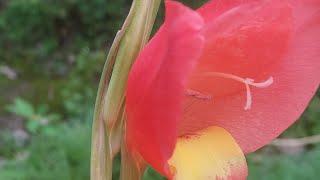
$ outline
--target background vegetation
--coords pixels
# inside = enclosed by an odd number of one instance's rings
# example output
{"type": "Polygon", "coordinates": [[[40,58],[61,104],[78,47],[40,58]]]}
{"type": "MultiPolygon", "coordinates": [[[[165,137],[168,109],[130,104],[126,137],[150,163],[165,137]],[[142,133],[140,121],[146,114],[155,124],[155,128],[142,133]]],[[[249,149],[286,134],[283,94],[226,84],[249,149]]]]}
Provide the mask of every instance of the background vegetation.
{"type": "MultiPolygon", "coordinates": [[[[0,0],[0,180],[85,180],[89,179],[89,166],[91,126],[91,121],[95,95],[101,71],[108,49],[116,31],[122,23],[130,5],[130,0],[119,0],[115,1],[107,0],[66,0],[62,1],[52,0],[0,0]]],[[[250,179],[282,179],[286,180],[317,179],[320,171],[320,145],[312,144],[307,146],[289,147],[277,147],[269,146],[249,156],[250,179]]],[[[303,137],[320,133],[320,104],[319,92],[308,109],[297,123],[281,136],[285,137],[303,137]]],[[[158,179],[163,179],[149,168],[145,175],[145,180],[158,179]]],[[[188,0],[184,2],[195,7],[199,6],[203,1],[188,0]]],[[[115,180],[118,175],[120,162],[118,157],[115,166],[115,180]]]]}

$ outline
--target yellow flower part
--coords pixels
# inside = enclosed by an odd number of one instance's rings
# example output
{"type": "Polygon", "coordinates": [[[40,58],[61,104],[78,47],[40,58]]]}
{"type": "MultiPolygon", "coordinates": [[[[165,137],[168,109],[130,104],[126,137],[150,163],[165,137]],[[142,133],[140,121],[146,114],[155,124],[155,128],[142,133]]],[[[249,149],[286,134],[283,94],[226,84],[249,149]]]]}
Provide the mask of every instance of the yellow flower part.
{"type": "Polygon", "coordinates": [[[245,157],[242,151],[231,135],[223,128],[213,126],[204,130],[196,132],[195,134],[187,135],[179,138],[172,156],[168,161],[174,180],[230,180],[228,179],[237,180],[247,179],[247,167],[245,157]]]}

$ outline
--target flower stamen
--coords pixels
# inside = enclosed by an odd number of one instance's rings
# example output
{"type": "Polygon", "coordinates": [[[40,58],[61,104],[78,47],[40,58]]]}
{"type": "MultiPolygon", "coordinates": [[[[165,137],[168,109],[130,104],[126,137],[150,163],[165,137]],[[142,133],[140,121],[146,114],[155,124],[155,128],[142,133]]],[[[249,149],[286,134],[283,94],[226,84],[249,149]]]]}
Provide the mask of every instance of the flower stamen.
{"type": "Polygon", "coordinates": [[[231,74],[224,73],[218,72],[208,72],[203,74],[204,75],[213,76],[225,78],[234,80],[245,84],[246,90],[246,103],[244,109],[244,110],[248,110],[251,109],[252,103],[252,96],[250,86],[253,86],[259,88],[264,88],[269,87],[272,83],[273,85],[273,78],[271,75],[266,81],[260,82],[258,83],[254,82],[254,79],[248,78],[242,78],[238,76],[231,74]]]}

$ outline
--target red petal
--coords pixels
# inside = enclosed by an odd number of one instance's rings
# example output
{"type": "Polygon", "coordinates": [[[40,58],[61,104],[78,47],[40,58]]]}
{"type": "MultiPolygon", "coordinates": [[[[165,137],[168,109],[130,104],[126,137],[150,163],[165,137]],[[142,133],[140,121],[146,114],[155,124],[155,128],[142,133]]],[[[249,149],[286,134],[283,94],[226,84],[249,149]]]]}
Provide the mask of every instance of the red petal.
{"type": "MultiPolygon", "coordinates": [[[[199,94],[192,94],[186,98],[184,117],[180,125],[180,135],[214,125],[222,127],[232,134],[245,152],[251,152],[264,145],[280,134],[299,117],[307,105],[319,85],[320,77],[320,0],[292,0],[288,1],[270,0],[268,1],[256,1],[242,4],[226,11],[206,23],[206,43],[204,53],[189,82],[188,88],[199,94]],[[270,87],[262,89],[251,87],[253,101],[252,108],[246,112],[243,108],[246,101],[245,85],[236,81],[212,76],[202,76],[208,72],[217,72],[228,73],[247,78],[252,78],[259,82],[273,76],[274,82],[270,87]]],[[[206,8],[207,14],[211,8],[206,8]]]]}
{"type": "Polygon", "coordinates": [[[205,4],[197,10],[201,15],[204,19],[205,22],[212,22],[214,18],[218,17],[218,16],[234,7],[239,6],[239,5],[254,1],[258,1],[256,0],[211,0],[205,4]]]}
{"type": "Polygon", "coordinates": [[[193,66],[199,58],[203,45],[203,37],[200,32],[203,26],[203,21],[200,15],[196,12],[176,2],[166,1],[166,7],[167,11],[164,25],[162,27],[140,54],[131,71],[129,77],[127,91],[126,108],[128,117],[127,122],[127,135],[128,145],[131,150],[141,154],[146,161],[156,169],[164,174],[169,172],[167,162],[171,155],[174,149],[177,137],[177,121],[181,118],[183,94],[188,75],[191,71],[193,66]]]}

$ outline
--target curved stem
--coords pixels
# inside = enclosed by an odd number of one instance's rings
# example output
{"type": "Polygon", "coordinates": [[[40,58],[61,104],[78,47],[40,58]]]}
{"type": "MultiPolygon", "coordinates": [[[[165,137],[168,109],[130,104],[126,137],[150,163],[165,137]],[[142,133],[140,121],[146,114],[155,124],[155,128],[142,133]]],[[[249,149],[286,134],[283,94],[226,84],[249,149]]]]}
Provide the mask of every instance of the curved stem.
{"type": "Polygon", "coordinates": [[[112,180],[112,165],[114,157],[119,151],[121,144],[121,139],[123,120],[122,116],[124,111],[125,90],[129,71],[133,62],[142,48],[147,42],[152,29],[156,14],[157,11],[160,4],[160,0],[133,0],[133,2],[128,16],[122,28],[117,34],[111,48],[104,66],[98,90],[95,107],[93,120],[92,131],[91,165],[91,180],[112,180]]]}

